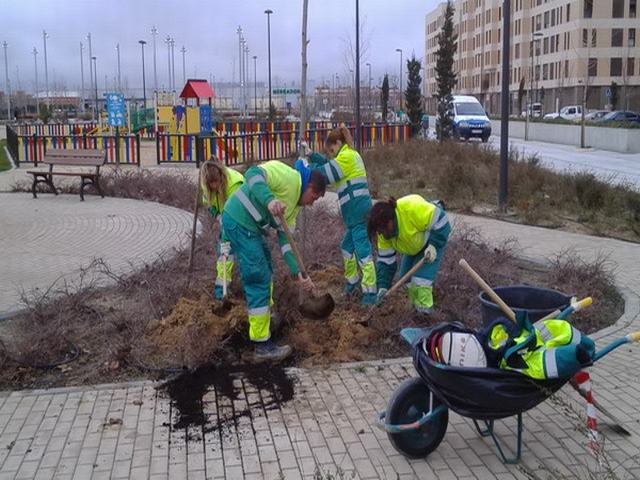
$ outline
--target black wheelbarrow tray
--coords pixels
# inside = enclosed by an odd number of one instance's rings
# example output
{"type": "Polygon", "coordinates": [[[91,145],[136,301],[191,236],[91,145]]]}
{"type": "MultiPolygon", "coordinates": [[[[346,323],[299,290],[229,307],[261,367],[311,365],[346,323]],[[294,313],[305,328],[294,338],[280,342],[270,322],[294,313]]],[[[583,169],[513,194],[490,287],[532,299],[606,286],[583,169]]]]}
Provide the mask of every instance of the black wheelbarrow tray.
{"type": "MultiPolygon", "coordinates": [[[[387,433],[392,444],[401,454],[411,458],[423,458],[436,449],[443,439],[447,429],[449,408],[463,417],[472,418],[479,435],[491,437],[503,462],[512,464],[519,462],[521,456],[523,423],[522,414],[545,400],[569,381],[571,377],[548,380],[536,380],[517,372],[493,368],[469,368],[457,367],[435,362],[421,349],[422,340],[439,330],[474,332],[458,323],[444,323],[428,329],[406,328],[401,331],[401,336],[414,348],[413,363],[420,377],[408,379],[397,387],[388,403],[387,410],[377,414],[376,425],[387,433]],[[515,447],[515,456],[507,458],[500,442],[494,432],[494,421],[517,415],[517,443],[515,447]]],[[[593,358],[594,362],[621,345],[640,340],[640,330],[616,340],[596,353],[593,358]]],[[[573,312],[570,306],[557,317],[562,319],[573,312]]]]}

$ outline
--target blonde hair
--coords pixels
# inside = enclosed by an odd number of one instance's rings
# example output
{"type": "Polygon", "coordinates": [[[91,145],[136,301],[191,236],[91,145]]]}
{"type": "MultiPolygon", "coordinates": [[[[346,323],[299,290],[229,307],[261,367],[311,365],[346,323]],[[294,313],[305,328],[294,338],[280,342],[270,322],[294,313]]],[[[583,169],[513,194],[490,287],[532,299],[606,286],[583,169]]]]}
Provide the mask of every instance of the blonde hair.
{"type": "Polygon", "coordinates": [[[221,199],[226,200],[225,196],[227,188],[227,177],[225,165],[216,157],[212,155],[210,159],[204,162],[201,167],[201,185],[208,197],[217,196],[221,199]],[[219,184],[217,191],[212,192],[209,185],[213,180],[219,184]]]}

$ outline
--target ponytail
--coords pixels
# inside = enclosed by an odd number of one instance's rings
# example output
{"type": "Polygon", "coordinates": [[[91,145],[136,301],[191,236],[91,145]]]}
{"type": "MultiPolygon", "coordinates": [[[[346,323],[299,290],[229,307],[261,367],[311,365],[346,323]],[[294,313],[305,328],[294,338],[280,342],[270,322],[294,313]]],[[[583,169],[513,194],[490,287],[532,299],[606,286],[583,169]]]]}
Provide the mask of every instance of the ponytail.
{"type": "Polygon", "coordinates": [[[332,130],[329,134],[325,142],[325,148],[326,148],[340,141],[344,144],[346,144],[351,148],[353,148],[354,142],[351,134],[349,130],[344,126],[340,126],[332,130]]]}
{"type": "Polygon", "coordinates": [[[371,241],[375,240],[376,235],[382,232],[386,228],[390,221],[395,221],[395,214],[396,202],[395,198],[391,197],[385,202],[379,202],[374,205],[373,206],[370,211],[367,226],[367,232],[371,241]]]}

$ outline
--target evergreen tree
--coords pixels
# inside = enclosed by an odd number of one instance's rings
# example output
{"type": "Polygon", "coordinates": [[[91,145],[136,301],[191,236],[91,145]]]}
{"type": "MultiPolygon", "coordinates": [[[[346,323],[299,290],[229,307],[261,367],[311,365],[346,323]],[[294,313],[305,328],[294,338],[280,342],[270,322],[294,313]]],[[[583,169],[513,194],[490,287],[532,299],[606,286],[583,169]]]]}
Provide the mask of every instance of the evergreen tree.
{"type": "Polygon", "coordinates": [[[453,102],[452,92],[457,83],[457,76],[453,69],[454,57],[457,47],[457,35],[454,31],[453,21],[454,9],[452,2],[448,0],[444,15],[444,22],[441,31],[437,36],[438,42],[438,49],[436,53],[436,65],[435,69],[436,73],[437,90],[436,97],[438,102],[437,109],[438,113],[437,130],[438,138],[442,141],[451,138],[453,131],[453,102]]]}
{"type": "Polygon", "coordinates": [[[382,119],[385,124],[387,121],[388,110],[389,94],[389,83],[388,76],[389,75],[385,74],[382,85],[381,90],[381,97],[382,119]]]}
{"type": "Polygon", "coordinates": [[[421,66],[420,61],[416,60],[415,55],[409,60],[407,60],[408,80],[405,95],[405,99],[407,112],[410,122],[410,135],[414,136],[419,134],[421,130],[421,121],[423,113],[422,102],[421,87],[420,89],[421,81],[420,70],[421,66]]]}
{"type": "Polygon", "coordinates": [[[518,107],[517,114],[519,117],[522,111],[522,101],[524,97],[525,93],[525,79],[526,78],[522,77],[519,84],[518,95],[518,107]]]}

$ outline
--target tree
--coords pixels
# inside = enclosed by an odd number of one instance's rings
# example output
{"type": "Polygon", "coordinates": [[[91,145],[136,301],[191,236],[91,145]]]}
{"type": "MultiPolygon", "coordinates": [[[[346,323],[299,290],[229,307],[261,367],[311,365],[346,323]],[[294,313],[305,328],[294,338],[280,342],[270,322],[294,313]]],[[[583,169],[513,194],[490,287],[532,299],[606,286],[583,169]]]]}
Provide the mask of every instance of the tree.
{"type": "Polygon", "coordinates": [[[421,121],[423,113],[422,102],[421,87],[420,89],[421,81],[420,70],[421,66],[420,61],[416,60],[415,55],[409,60],[407,60],[408,78],[405,95],[405,99],[407,112],[410,122],[410,135],[414,136],[420,133],[421,129],[421,121]]]}
{"type": "Polygon", "coordinates": [[[48,108],[47,104],[42,104],[40,108],[40,120],[44,123],[48,123],[51,117],[51,113],[49,108],[48,108]]]}
{"type": "Polygon", "coordinates": [[[436,96],[438,104],[437,103],[438,118],[437,122],[438,138],[442,141],[451,138],[453,131],[453,101],[452,92],[457,83],[457,75],[453,69],[454,58],[457,48],[457,35],[454,31],[453,21],[454,9],[452,2],[448,0],[444,15],[444,20],[441,31],[437,36],[438,44],[438,49],[436,53],[436,65],[435,69],[436,73],[437,91],[436,96]]]}
{"type": "Polygon", "coordinates": [[[381,90],[381,96],[382,118],[383,122],[387,122],[388,109],[389,97],[389,83],[388,74],[385,74],[382,85],[381,90]]]}
{"type": "Polygon", "coordinates": [[[618,103],[619,99],[618,94],[618,84],[614,81],[612,81],[610,87],[610,103],[612,107],[612,110],[617,110],[618,103]]]}
{"type": "Polygon", "coordinates": [[[272,102],[269,107],[268,119],[272,121],[276,119],[277,115],[277,110],[274,104],[272,102]]]}

